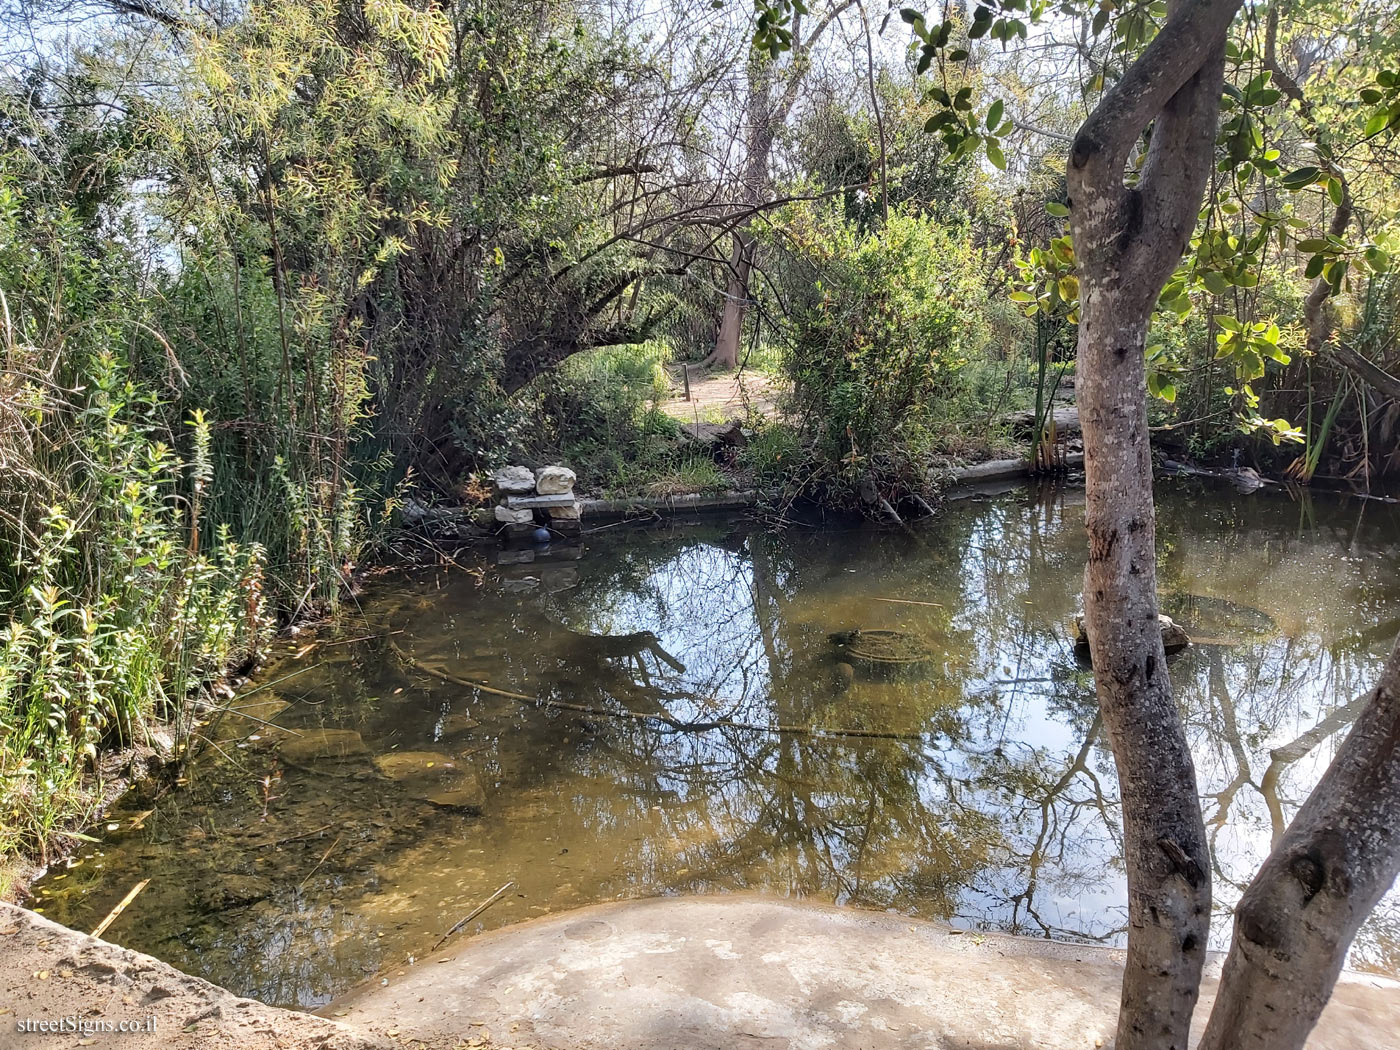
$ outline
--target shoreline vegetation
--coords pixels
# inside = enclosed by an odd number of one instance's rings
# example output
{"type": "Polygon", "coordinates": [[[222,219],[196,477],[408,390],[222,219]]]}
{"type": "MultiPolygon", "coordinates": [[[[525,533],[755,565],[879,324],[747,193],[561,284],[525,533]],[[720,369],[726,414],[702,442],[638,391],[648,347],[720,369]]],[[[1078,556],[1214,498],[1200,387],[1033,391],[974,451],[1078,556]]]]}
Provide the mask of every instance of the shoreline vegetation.
{"type": "MultiPolygon", "coordinates": [[[[584,493],[613,504],[717,499],[731,490],[775,493],[778,510],[801,501],[872,519],[923,516],[962,466],[1014,457],[1051,474],[1073,464],[1074,436],[1056,417],[1073,393],[1077,282],[1064,179],[1067,145],[1092,101],[1044,86],[1031,67],[970,39],[979,87],[1014,88],[1033,119],[1002,133],[1002,103],[981,119],[997,150],[975,165],[936,130],[949,110],[904,41],[854,49],[833,29],[856,11],[846,3],[785,58],[752,50],[752,9],[684,3],[655,23],[562,3],[271,0],[195,14],[100,2],[75,23],[64,4],[6,8],[7,61],[0,73],[0,897],[17,893],[23,864],[49,862],[103,809],[106,789],[182,750],[200,706],[258,668],[281,631],[333,616],[363,570],[413,516],[488,506],[490,472],[506,463],[567,463],[584,493]],[[763,379],[726,402],[686,401],[692,381],[739,375],[763,379]]],[[[1149,418],[1164,456],[1306,482],[1325,475],[1383,487],[1399,468],[1400,280],[1392,270],[1399,204],[1386,124],[1347,157],[1348,182],[1316,165],[1302,127],[1267,158],[1237,126],[1218,149],[1229,160],[1152,332],[1149,418]]],[[[1313,122],[1373,124],[1346,66],[1307,79],[1313,122]]],[[[1287,105],[1243,58],[1228,73],[1244,108],[1287,105]]]]}

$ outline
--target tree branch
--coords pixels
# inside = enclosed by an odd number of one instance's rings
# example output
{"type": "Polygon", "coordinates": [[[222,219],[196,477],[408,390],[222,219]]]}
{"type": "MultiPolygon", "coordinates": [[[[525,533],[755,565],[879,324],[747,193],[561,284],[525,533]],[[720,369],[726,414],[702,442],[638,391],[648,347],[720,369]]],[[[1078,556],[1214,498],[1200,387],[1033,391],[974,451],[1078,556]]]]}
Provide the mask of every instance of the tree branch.
{"type": "Polygon", "coordinates": [[[1241,0],[1180,0],[1163,28],[1098,105],[1076,134],[1069,162],[1074,170],[1099,161],[1107,170],[1118,171],[1126,165],[1132,145],[1169,101],[1197,73],[1222,40],[1241,4],[1241,0]]]}

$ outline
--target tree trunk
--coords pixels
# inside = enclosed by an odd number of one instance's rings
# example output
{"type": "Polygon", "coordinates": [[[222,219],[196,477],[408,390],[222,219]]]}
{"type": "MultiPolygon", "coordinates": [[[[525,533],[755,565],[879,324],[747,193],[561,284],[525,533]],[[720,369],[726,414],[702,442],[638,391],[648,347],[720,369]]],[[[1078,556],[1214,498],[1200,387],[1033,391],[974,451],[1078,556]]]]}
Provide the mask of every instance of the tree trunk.
{"type": "Polygon", "coordinates": [[[1385,398],[1400,401],[1400,380],[1386,371],[1345,344],[1339,344],[1331,348],[1330,353],[1334,359],[1371,386],[1385,398]]]}
{"type": "Polygon", "coordinates": [[[1327,1002],[1357,929],[1400,873],[1400,699],[1400,642],[1398,638],[1380,681],[1328,769],[1246,891],[1236,911],[1232,944],[1225,964],[1219,994],[1199,1050],[1295,1050],[1302,1047],[1327,1002]]]}
{"type": "Polygon", "coordinates": [[[752,268],[754,245],[753,238],[741,229],[734,232],[734,244],[728,276],[720,326],[714,349],[704,362],[704,366],[722,369],[735,369],[739,364],[739,350],[748,303],[748,283],[752,268]]]}
{"type": "Polygon", "coordinates": [[[1085,581],[1085,628],[1090,640],[1097,693],[1118,769],[1129,896],[1129,939],[1116,1046],[1122,1050],[1184,1048],[1204,961],[1210,910],[1209,861],[1194,768],[1168,678],[1158,616],[1155,576],[1155,521],[1147,424],[1144,351],[1147,321],[1141,307],[1104,288],[1090,293],[1081,303],[1078,401],[1084,437],[1089,555],[1085,581]]]}
{"type": "Polygon", "coordinates": [[[1166,670],[1156,595],[1155,515],[1146,410],[1145,349],[1148,324],[1158,295],[1190,239],[1212,163],[1224,66],[1225,37],[1240,0],[1177,0],[1157,37],[1104,98],[1074,138],[1067,175],[1080,291],[1078,398],[1084,440],[1089,557],[1085,580],[1085,626],[1092,654],[1097,694],[1119,774],[1129,901],[1128,947],[1116,1041],[1116,1050],[1185,1050],[1204,960],[1210,910],[1209,858],[1194,769],[1166,670]],[[1134,186],[1126,183],[1130,161],[1150,125],[1150,143],[1134,186]]]}

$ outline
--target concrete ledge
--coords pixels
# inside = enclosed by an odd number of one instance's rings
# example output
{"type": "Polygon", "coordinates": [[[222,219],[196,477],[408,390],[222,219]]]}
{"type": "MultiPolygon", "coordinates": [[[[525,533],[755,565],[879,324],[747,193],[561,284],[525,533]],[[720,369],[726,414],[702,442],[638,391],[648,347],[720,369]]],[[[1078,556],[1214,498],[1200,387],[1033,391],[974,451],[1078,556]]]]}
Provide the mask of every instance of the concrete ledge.
{"type": "Polygon", "coordinates": [[[613,520],[671,515],[696,512],[707,513],[728,513],[753,509],[765,495],[773,495],[755,490],[741,490],[712,495],[690,494],[659,498],[637,497],[613,500],[599,499],[581,499],[581,517],[587,520],[613,520]]]}
{"type": "MultiPolygon", "coordinates": [[[[322,1011],[373,1030],[402,1029],[420,1038],[464,1038],[486,1029],[510,1045],[588,1050],[708,1050],[751,1047],[798,1050],[847,1047],[869,1050],[964,1047],[979,1050],[1088,1050],[1111,1042],[1121,978],[1121,951],[999,935],[959,934],[945,926],[894,915],[768,898],[736,895],[610,903],[528,922],[460,941],[443,953],[349,993],[322,1011]]],[[[1357,976],[1340,984],[1308,1047],[1312,1050],[1400,1049],[1400,985],[1357,976]]],[[[1200,1019],[1213,1000],[1214,983],[1206,982],[1200,1019]]]]}

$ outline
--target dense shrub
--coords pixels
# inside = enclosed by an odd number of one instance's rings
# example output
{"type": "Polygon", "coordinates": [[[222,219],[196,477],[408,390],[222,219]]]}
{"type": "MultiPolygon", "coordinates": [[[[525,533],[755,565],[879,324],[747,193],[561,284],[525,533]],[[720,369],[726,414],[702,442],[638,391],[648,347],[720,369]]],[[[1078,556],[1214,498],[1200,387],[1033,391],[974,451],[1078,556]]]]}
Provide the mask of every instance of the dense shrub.
{"type": "Polygon", "coordinates": [[[832,212],[802,206],[787,216],[787,242],[797,247],[783,274],[792,317],[783,333],[787,372],[793,383],[793,416],[809,440],[813,459],[826,468],[811,475],[837,492],[921,490],[931,456],[955,449],[958,425],[979,417],[985,428],[1012,387],[1024,385],[1024,367],[986,358],[990,334],[988,298],[981,260],[960,235],[923,216],[896,214],[875,232],[864,234],[832,212]]]}

